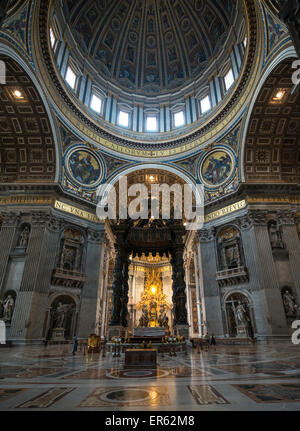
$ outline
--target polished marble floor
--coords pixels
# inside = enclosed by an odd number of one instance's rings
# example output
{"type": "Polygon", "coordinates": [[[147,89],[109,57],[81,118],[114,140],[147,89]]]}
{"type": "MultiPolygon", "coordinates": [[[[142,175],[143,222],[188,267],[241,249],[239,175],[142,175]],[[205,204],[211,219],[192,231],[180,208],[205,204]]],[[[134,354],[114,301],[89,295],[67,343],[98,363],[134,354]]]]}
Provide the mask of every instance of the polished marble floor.
{"type": "Polygon", "coordinates": [[[75,357],[71,353],[71,346],[21,346],[0,349],[0,410],[36,411],[93,410],[130,410],[171,411],[216,410],[220,411],[241,410],[255,411],[266,410],[273,411],[300,410],[300,347],[285,343],[275,343],[246,346],[218,346],[216,350],[198,353],[197,350],[189,349],[187,355],[180,355],[173,357],[158,355],[158,369],[124,369],[124,357],[114,358],[109,354],[104,358],[97,354],[84,355],[83,351],[78,351],[75,357]]]}

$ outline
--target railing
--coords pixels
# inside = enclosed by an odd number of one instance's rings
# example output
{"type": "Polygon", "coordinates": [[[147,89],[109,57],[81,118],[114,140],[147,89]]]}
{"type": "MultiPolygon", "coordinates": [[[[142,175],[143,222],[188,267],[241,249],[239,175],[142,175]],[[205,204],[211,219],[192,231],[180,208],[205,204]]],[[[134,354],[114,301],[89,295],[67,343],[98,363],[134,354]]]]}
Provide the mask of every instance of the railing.
{"type": "Polygon", "coordinates": [[[218,281],[220,287],[222,287],[230,285],[234,285],[243,283],[247,283],[249,280],[249,276],[247,268],[243,266],[235,268],[231,269],[228,269],[217,272],[216,276],[216,280],[218,281]]]}
{"type": "Polygon", "coordinates": [[[52,282],[53,284],[58,286],[69,287],[82,288],[86,279],[86,278],[85,274],[77,271],[66,270],[62,268],[56,268],[53,272],[52,278],[52,282]]]}

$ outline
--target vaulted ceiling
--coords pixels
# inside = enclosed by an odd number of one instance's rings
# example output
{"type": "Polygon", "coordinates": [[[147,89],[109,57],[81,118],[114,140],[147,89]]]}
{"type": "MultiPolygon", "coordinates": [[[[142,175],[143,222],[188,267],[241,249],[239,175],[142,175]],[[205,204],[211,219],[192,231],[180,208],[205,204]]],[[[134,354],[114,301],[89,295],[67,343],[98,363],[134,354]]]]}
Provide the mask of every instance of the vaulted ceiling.
{"type": "Polygon", "coordinates": [[[42,100],[33,82],[24,70],[14,61],[8,57],[1,56],[0,60],[5,63],[6,71],[6,84],[0,86],[0,182],[49,182],[54,181],[56,168],[55,149],[54,141],[48,116],[42,100]]]}
{"type": "Polygon", "coordinates": [[[270,75],[263,86],[257,99],[251,117],[246,140],[245,157],[245,178],[246,182],[269,183],[279,183],[283,182],[296,183],[300,183],[300,95],[299,90],[292,94],[293,83],[292,82],[292,75],[294,71],[292,65],[293,60],[289,59],[279,64],[276,68],[270,75]],[[277,93],[283,93],[282,99],[276,100],[277,93]]]}

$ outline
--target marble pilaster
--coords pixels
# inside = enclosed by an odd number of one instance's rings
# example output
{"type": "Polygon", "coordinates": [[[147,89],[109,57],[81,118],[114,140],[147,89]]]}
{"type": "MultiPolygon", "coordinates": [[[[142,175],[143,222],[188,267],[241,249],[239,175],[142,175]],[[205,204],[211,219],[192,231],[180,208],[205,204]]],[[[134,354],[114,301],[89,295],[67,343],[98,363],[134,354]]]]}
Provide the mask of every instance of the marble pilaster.
{"type": "Polygon", "coordinates": [[[86,259],[86,280],[81,295],[81,303],[78,330],[78,338],[87,338],[92,333],[94,333],[97,316],[97,303],[99,291],[100,274],[101,252],[103,244],[104,232],[89,230],[88,233],[87,252],[86,259]]]}

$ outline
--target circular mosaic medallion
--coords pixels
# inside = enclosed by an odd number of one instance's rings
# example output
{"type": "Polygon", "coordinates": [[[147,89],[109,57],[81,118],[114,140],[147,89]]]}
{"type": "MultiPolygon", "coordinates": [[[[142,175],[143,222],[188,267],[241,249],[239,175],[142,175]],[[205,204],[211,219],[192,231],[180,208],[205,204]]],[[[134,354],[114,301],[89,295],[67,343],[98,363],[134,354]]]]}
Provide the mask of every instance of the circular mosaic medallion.
{"type": "Polygon", "coordinates": [[[67,172],[72,179],[76,182],[83,186],[88,187],[96,187],[101,182],[103,175],[103,167],[101,162],[99,158],[91,151],[85,148],[78,148],[78,147],[69,152],[66,158],[66,164],[65,164],[67,172]]]}
{"type": "Polygon", "coordinates": [[[139,389],[129,388],[131,389],[124,389],[112,391],[107,393],[103,394],[103,398],[110,401],[119,402],[127,402],[138,401],[142,401],[146,400],[150,398],[150,396],[149,392],[145,390],[139,389]]]}
{"type": "Polygon", "coordinates": [[[153,374],[153,372],[149,371],[142,371],[136,370],[138,371],[127,371],[123,373],[124,376],[131,377],[145,377],[152,376],[153,374]]]}
{"type": "Polygon", "coordinates": [[[108,371],[107,376],[111,378],[125,379],[132,378],[141,378],[145,379],[150,378],[156,378],[165,377],[169,375],[170,374],[169,370],[163,369],[137,370],[139,369],[131,370],[126,370],[118,369],[116,370],[108,371]]]}
{"type": "Polygon", "coordinates": [[[232,155],[227,151],[223,149],[215,150],[209,153],[203,160],[200,166],[200,177],[205,186],[212,187],[217,187],[222,185],[232,176],[235,166],[234,160],[232,155]]]}

